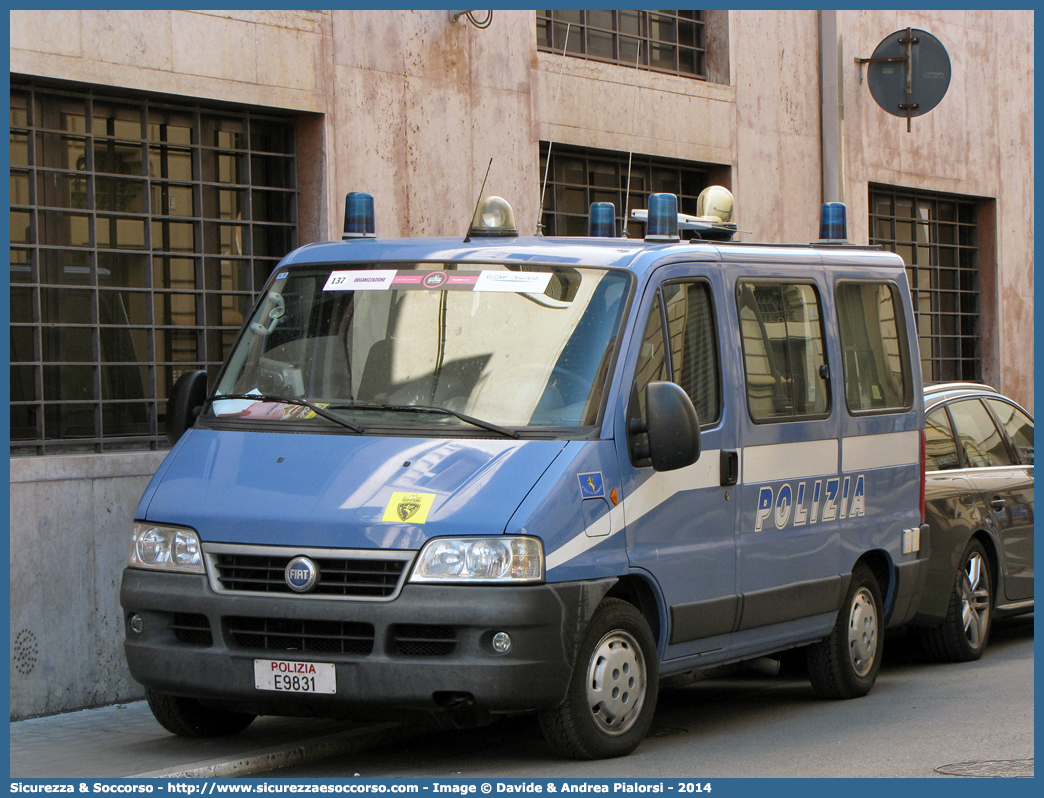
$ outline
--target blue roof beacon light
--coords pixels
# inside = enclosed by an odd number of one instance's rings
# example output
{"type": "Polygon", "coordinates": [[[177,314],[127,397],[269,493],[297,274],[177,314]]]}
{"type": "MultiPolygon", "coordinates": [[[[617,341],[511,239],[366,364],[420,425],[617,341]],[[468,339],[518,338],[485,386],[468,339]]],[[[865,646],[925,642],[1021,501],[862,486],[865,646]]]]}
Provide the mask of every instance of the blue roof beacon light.
{"type": "Polygon", "coordinates": [[[343,240],[361,238],[375,238],[375,223],[374,198],[372,194],[363,192],[351,192],[346,195],[343,240]]]}
{"type": "Polygon", "coordinates": [[[847,244],[847,231],[846,208],[845,204],[840,202],[828,202],[821,205],[820,237],[819,244],[847,244]]]}
{"type": "Polygon", "coordinates": [[[656,193],[649,196],[647,233],[644,240],[651,241],[680,241],[678,230],[677,197],[671,193],[656,193]]]}
{"type": "Polygon", "coordinates": [[[615,222],[615,207],[613,203],[607,202],[595,202],[590,205],[589,226],[588,235],[592,237],[605,237],[612,238],[616,237],[615,222]]]}

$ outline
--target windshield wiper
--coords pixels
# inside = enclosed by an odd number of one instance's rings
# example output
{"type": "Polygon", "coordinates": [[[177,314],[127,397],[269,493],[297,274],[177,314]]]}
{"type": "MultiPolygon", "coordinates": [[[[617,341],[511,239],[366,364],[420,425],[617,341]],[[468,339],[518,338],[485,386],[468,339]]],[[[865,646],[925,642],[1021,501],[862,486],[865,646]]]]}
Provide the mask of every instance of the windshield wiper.
{"type": "Polygon", "coordinates": [[[244,400],[253,400],[259,402],[287,404],[305,407],[313,411],[317,415],[354,431],[360,434],[364,434],[364,430],[321,407],[306,400],[294,398],[256,393],[242,393],[238,394],[215,395],[210,398],[210,402],[229,399],[244,400]]]}
{"type": "Polygon", "coordinates": [[[416,405],[353,404],[330,405],[331,408],[360,410],[375,410],[450,415],[475,426],[509,437],[516,439],[521,437],[518,432],[450,409],[438,406],[416,405]]]}

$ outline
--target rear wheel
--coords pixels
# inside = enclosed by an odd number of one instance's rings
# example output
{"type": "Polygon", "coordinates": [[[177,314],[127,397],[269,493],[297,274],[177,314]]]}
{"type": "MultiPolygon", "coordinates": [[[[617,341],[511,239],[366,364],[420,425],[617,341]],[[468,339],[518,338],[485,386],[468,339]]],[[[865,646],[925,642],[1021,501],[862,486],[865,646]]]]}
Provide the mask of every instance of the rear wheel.
{"type": "Polygon", "coordinates": [[[806,658],[810,680],[815,691],[825,697],[843,699],[863,696],[872,689],[881,664],[882,646],[880,609],[882,605],[879,586],[874,575],[864,563],[856,563],[846,596],[833,630],[829,637],[808,647],[806,658]]]}
{"type": "Polygon", "coordinates": [[[228,736],[241,732],[253,722],[256,715],[203,706],[195,699],[160,693],[147,688],[145,692],[148,704],[155,718],[165,729],[179,736],[196,738],[228,736]]]}
{"type": "Polygon", "coordinates": [[[939,626],[921,630],[921,641],[926,652],[937,661],[950,662],[974,661],[980,658],[988,640],[992,616],[992,596],[989,561],[980,541],[972,540],[964,552],[956,574],[945,618],[939,626]]]}
{"type": "Polygon", "coordinates": [[[539,722],[545,739],[559,754],[578,759],[599,759],[625,755],[634,750],[647,733],[652,721],[658,693],[658,665],[655,641],[644,617],[630,603],[617,599],[606,599],[599,606],[592,617],[575,665],[566,700],[556,709],[540,711],[539,722]]]}

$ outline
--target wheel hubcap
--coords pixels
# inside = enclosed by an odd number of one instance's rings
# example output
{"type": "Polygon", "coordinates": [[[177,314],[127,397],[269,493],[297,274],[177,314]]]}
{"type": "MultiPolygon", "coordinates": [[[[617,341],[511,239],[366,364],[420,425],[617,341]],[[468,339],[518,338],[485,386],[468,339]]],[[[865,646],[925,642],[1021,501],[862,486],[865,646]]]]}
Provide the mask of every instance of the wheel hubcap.
{"type": "Polygon", "coordinates": [[[877,647],[877,621],[875,604],[872,596],[867,588],[861,588],[854,597],[851,610],[848,639],[851,663],[857,675],[863,677],[869,673],[874,663],[877,647]]]}
{"type": "Polygon", "coordinates": [[[631,728],[637,719],[644,701],[646,686],[645,664],[643,655],[635,639],[629,634],[621,630],[614,630],[603,637],[595,649],[587,670],[587,700],[595,722],[601,731],[610,735],[623,734],[631,728]]]}
{"type": "Polygon", "coordinates": [[[972,553],[968,560],[961,582],[962,616],[963,628],[969,644],[975,649],[983,645],[989,621],[990,609],[990,596],[988,576],[985,562],[979,553],[972,553]]]}

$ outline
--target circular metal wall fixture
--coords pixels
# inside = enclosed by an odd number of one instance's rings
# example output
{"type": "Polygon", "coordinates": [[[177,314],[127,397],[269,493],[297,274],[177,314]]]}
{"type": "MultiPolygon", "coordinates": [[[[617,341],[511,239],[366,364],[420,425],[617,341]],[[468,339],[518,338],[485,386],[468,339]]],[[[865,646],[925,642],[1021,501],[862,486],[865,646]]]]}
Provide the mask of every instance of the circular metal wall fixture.
{"type": "Polygon", "coordinates": [[[871,58],[856,58],[862,74],[862,65],[867,64],[867,80],[871,94],[879,106],[889,114],[906,118],[909,132],[911,119],[929,112],[939,104],[947,92],[951,77],[951,63],[946,49],[936,37],[920,29],[907,28],[889,35],[876,48],[871,58]]]}

